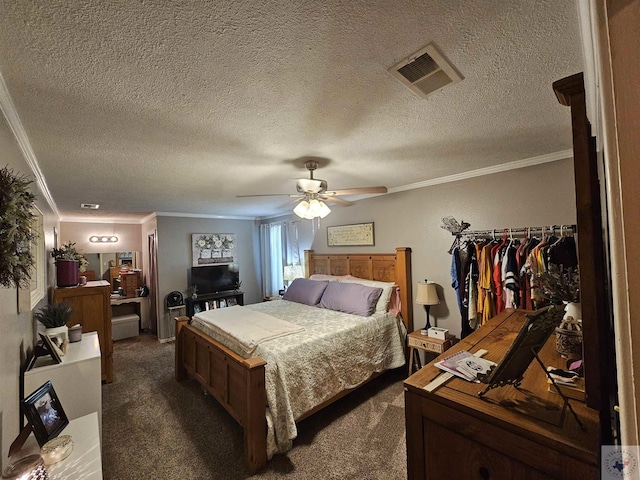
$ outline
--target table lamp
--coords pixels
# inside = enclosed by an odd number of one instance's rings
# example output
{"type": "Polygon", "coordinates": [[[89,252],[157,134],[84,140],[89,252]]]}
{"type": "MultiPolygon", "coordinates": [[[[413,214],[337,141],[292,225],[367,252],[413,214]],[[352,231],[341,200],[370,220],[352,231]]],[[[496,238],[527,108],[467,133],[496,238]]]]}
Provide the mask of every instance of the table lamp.
{"type": "Polygon", "coordinates": [[[287,287],[294,279],[299,278],[303,278],[304,276],[302,265],[285,265],[283,273],[283,280],[287,281],[287,287]]]}
{"type": "Polygon", "coordinates": [[[437,292],[436,283],[428,281],[425,278],[424,282],[419,282],[418,285],[415,303],[424,305],[426,312],[426,321],[425,330],[427,330],[431,327],[429,315],[431,305],[439,304],[440,302],[437,292]]]}

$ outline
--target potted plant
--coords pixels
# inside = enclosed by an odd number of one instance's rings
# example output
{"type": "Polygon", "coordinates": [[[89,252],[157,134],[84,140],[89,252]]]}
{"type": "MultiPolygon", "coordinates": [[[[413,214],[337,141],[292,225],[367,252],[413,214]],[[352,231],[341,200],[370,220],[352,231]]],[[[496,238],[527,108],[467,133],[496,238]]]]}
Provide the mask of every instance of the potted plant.
{"type": "Polygon", "coordinates": [[[68,341],[68,329],[67,324],[69,321],[73,312],[72,308],[67,303],[61,303],[57,304],[47,304],[34,314],[34,318],[45,327],[45,334],[51,337],[58,337],[62,346],[68,341]]]}
{"type": "Polygon", "coordinates": [[[75,249],[75,243],[68,242],[60,247],[52,250],[51,256],[55,259],[56,267],[56,271],[57,287],[63,287],[76,286],[78,283],[78,272],[84,272],[88,263],[85,257],[75,249]]]}
{"type": "Polygon", "coordinates": [[[8,288],[23,287],[28,287],[34,261],[33,256],[33,250],[30,244],[35,241],[36,235],[32,227],[33,210],[35,197],[29,190],[29,186],[32,182],[28,177],[15,174],[10,168],[5,167],[0,170],[0,286],[8,288]]]}

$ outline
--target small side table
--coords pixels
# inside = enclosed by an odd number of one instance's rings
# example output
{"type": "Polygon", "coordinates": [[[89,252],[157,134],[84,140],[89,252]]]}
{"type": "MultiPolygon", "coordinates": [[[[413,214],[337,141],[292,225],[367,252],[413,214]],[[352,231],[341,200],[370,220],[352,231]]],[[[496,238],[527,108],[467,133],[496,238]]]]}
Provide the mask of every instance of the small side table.
{"type": "Polygon", "coordinates": [[[413,374],[413,368],[416,363],[418,366],[418,370],[422,367],[419,355],[418,350],[438,355],[450,348],[453,344],[457,343],[457,339],[453,335],[445,340],[434,338],[421,334],[421,330],[417,330],[408,334],[408,346],[410,347],[409,358],[409,375],[413,374]]]}
{"type": "Polygon", "coordinates": [[[280,300],[284,297],[280,296],[270,296],[268,297],[263,297],[263,302],[278,300],[280,300]]]}

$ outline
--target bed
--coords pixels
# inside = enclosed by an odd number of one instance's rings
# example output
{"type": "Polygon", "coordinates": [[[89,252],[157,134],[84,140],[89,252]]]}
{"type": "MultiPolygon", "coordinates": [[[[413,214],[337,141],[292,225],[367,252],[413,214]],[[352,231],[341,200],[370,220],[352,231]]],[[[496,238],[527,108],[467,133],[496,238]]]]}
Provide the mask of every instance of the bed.
{"type": "MultiPolygon", "coordinates": [[[[307,386],[298,378],[283,377],[285,371],[295,371],[292,366],[306,357],[307,367],[298,370],[303,373],[302,377],[322,377],[322,371],[313,371],[313,366],[329,364],[333,354],[318,353],[322,358],[314,357],[313,350],[306,342],[311,334],[322,337],[324,327],[332,322],[339,326],[341,321],[326,309],[301,305],[291,301],[284,300],[243,307],[233,307],[225,312],[228,317],[242,312],[233,308],[257,311],[257,315],[266,314],[291,320],[298,317],[301,330],[252,346],[251,351],[244,351],[214,331],[209,331],[201,324],[206,320],[198,316],[190,325],[188,317],[177,317],[176,322],[176,379],[194,378],[231,414],[244,430],[244,452],[248,469],[252,474],[266,466],[268,454],[274,452],[273,437],[266,434],[275,431],[281,442],[276,442],[276,451],[283,446],[282,438],[295,429],[295,424],[375,377],[388,368],[398,366],[397,352],[388,358],[383,355],[374,369],[362,379],[363,372],[354,366],[361,362],[355,354],[353,371],[343,369],[338,384],[326,389],[325,398],[314,395],[309,400],[302,392],[316,388],[307,386]],[[289,400],[275,384],[292,383],[296,393],[293,397],[304,399],[297,405],[288,405],[289,400]],[[285,356],[274,356],[275,349],[289,351],[285,356]],[[279,405],[269,405],[268,398],[279,405]],[[307,310],[315,310],[315,316],[309,314],[307,310]],[[286,404],[283,411],[280,404],[286,404]]],[[[396,283],[400,301],[401,319],[407,332],[412,330],[410,248],[397,248],[395,254],[358,254],[318,255],[311,251],[305,251],[306,272],[311,275],[351,276],[370,280],[396,283]]],[[[337,333],[341,337],[368,338],[367,327],[357,327],[363,329],[365,333],[337,333]]],[[[365,323],[362,317],[347,315],[354,324],[365,323]]],[[[384,322],[383,316],[376,314],[368,318],[375,322],[384,322]]],[[[324,336],[325,345],[334,345],[334,340],[324,336]]],[[[377,358],[378,353],[367,352],[364,356],[377,358]]],[[[360,339],[359,344],[369,344],[360,339]]]]}

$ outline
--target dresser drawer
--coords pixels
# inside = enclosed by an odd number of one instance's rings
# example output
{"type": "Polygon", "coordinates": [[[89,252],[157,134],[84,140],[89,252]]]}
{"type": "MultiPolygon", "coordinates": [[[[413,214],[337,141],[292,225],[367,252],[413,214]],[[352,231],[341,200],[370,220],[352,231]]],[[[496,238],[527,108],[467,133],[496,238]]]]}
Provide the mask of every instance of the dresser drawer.
{"type": "Polygon", "coordinates": [[[410,335],[408,338],[408,343],[409,347],[430,351],[430,352],[441,353],[447,350],[451,345],[451,339],[443,340],[420,335],[420,338],[410,335]]]}

